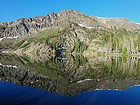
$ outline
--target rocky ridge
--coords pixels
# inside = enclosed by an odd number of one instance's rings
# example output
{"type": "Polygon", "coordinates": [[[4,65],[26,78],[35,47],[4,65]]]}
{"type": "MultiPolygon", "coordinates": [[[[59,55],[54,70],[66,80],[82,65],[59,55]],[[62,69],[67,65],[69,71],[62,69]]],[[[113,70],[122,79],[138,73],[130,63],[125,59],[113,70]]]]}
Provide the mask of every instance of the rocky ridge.
{"type": "Polygon", "coordinates": [[[113,28],[111,27],[121,28],[129,30],[135,30],[140,29],[140,26],[137,24],[130,21],[126,19],[120,18],[101,18],[90,16],[85,15],[77,11],[72,10],[68,10],[66,11],[61,11],[57,13],[51,13],[45,16],[41,16],[30,18],[23,18],[19,19],[14,22],[1,22],[0,25],[0,38],[7,37],[11,37],[29,35],[34,34],[40,31],[45,30],[51,27],[66,27],[66,24],[69,22],[80,24],[82,24],[88,27],[99,28],[99,27],[106,28],[113,28]]]}

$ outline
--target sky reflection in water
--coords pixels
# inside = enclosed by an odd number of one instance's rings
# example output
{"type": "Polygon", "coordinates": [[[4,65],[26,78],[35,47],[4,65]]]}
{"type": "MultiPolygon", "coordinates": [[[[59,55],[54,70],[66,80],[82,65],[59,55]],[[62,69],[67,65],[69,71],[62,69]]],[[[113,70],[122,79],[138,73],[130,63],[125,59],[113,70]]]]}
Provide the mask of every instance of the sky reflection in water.
{"type": "Polygon", "coordinates": [[[0,79],[5,81],[0,81],[0,105],[140,105],[140,86],[133,86],[140,84],[139,79],[140,81],[140,60],[138,59],[129,58],[125,59],[119,58],[114,59],[112,58],[106,60],[102,59],[94,59],[92,58],[87,60],[83,57],[79,57],[77,56],[70,59],[69,58],[64,62],[59,62],[55,59],[49,60],[44,63],[35,62],[33,63],[29,60],[23,57],[11,56],[5,56],[1,55],[0,58],[0,79]],[[94,91],[95,89],[105,89],[101,90],[94,91]],[[112,89],[121,89],[119,90],[111,90],[112,89]],[[23,62],[20,62],[22,57],[23,62]],[[12,81],[10,82],[4,82],[6,81],[12,81]],[[92,89],[93,91],[87,91],[92,89]],[[110,90],[105,90],[109,88],[110,90]]]}
{"type": "Polygon", "coordinates": [[[104,90],[90,91],[84,92],[74,96],[62,96],[54,93],[50,93],[46,91],[35,88],[27,87],[23,86],[19,86],[9,82],[5,82],[1,81],[0,84],[0,105],[139,105],[140,103],[140,98],[139,100],[140,94],[140,87],[138,86],[133,87],[129,88],[128,89],[123,91],[113,90],[104,90]]]}

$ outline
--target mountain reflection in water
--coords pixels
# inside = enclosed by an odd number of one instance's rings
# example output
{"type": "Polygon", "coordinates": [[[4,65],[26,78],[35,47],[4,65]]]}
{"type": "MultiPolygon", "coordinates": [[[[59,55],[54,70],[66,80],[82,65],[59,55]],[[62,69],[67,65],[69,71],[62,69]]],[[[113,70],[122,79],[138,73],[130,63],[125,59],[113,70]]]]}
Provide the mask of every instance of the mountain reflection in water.
{"type": "Polygon", "coordinates": [[[39,88],[45,90],[49,92],[54,92],[60,95],[67,96],[73,96],[81,93],[81,92],[97,90],[101,89],[108,90],[106,89],[123,90],[129,88],[130,86],[139,85],[140,81],[140,61],[138,57],[116,58],[111,57],[89,58],[84,58],[84,57],[80,55],[61,57],[56,57],[44,60],[37,58],[34,60],[31,59],[26,56],[8,55],[0,55],[0,79],[4,81],[7,81],[12,82],[18,85],[39,88]]]}

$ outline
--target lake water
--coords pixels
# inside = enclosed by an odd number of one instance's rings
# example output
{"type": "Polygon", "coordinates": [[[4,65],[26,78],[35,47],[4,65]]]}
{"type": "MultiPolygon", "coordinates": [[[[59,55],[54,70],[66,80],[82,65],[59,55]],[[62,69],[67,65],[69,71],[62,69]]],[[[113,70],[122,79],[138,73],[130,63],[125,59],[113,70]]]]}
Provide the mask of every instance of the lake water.
{"type": "Polygon", "coordinates": [[[91,91],[83,92],[79,94],[72,96],[65,96],[59,95],[55,93],[50,93],[46,91],[34,88],[22,86],[18,86],[12,83],[0,81],[0,105],[139,105],[140,103],[140,87],[138,86],[129,88],[126,90],[121,91],[113,90],[103,90],[91,91]]]}
{"type": "Polygon", "coordinates": [[[27,57],[28,56],[6,55],[0,55],[0,105],[140,105],[140,87],[138,86],[140,83],[140,61],[139,57],[132,57],[120,58],[112,57],[84,58],[83,56],[77,55],[76,56],[58,57],[45,59],[45,60],[37,58],[35,60],[27,57]]]}

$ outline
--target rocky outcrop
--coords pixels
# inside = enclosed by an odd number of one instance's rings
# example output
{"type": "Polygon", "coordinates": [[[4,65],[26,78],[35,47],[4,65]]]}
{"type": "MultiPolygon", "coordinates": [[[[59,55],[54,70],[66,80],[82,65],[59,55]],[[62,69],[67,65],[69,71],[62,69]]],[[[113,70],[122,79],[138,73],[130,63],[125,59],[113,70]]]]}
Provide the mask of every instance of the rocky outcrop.
{"type": "Polygon", "coordinates": [[[70,11],[62,11],[58,13],[54,14],[56,13],[50,13],[49,15],[36,17],[30,18],[23,18],[18,20],[14,22],[6,23],[0,23],[0,35],[1,39],[3,37],[8,37],[21,36],[34,34],[38,32],[39,31],[45,30],[49,28],[50,27],[54,27],[52,26],[57,27],[65,27],[65,22],[71,21],[72,22],[84,22],[86,23],[85,19],[89,21],[88,23],[92,23],[90,21],[91,21],[87,16],[83,15],[80,13],[76,11],[72,11],[72,10],[70,11]],[[78,16],[79,18],[76,17],[78,16]]]}
{"type": "Polygon", "coordinates": [[[40,31],[45,30],[51,27],[66,27],[67,25],[66,23],[72,22],[73,23],[82,24],[85,26],[95,28],[109,28],[113,27],[122,28],[130,30],[140,29],[140,27],[136,24],[127,20],[128,19],[114,19],[104,18],[90,17],[83,14],[77,11],[71,10],[67,10],[69,11],[61,11],[57,13],[51,13],[45,16],[41,16],[30,18],[23,18],[18,20],[14,22],[1,22],[0,25],[0,38],[7,37],[21,36],[34,34],[40,31]]]}

